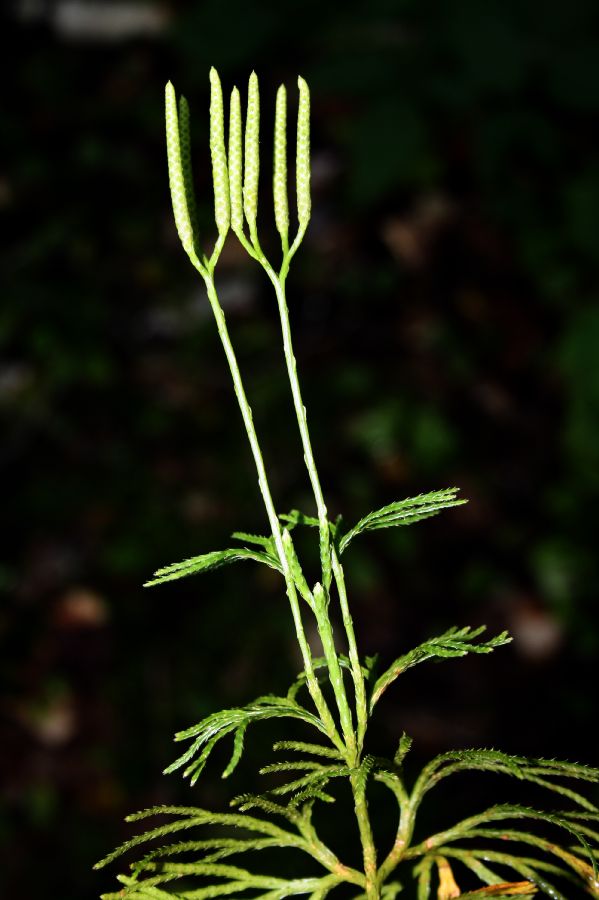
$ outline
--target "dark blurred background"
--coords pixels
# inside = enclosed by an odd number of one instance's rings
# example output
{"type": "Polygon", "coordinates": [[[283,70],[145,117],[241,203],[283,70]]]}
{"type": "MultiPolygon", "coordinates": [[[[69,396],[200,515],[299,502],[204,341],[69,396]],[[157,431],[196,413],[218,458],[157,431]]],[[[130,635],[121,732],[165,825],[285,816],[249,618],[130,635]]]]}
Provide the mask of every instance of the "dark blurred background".
{"type": "MultiPolygon", "coordinates": [[[[11,63],[2,91],[0,201],[3,223],[0,388],[3,519],[1,582],[3,806],[1,820],[6,896],[88,899],[113,886],[112,874],[90,872],[94,861],[132,831],[121,820],[132,809],[173,799],[225,806],[232,794],[259,786],[255,772],[280,730],[260,726],[231,785],[212,766],[192,794],[179,778],[159,774],[174,757],[172,733],[220,707],[243,703],[266,691],[283,692],[300,665],[279,577],[250,564],[144,592],[140,585],[159,565],[227,545],[232,530],[265,531],[265,518],[229,377],[201,283],[180,248],[171,219],[163,136],[163,88],[169,77],[191,102],[202,233],[212,240],[207,134],[208,69],[215,64],[228,90],[256,68],[261,79],[264,130],[262,220],[269,235],[271,129],[276,85],[285,80],[293,99],[298,71],[308,79],[313,95],[313,221],[290,278],[290,308],[315,449],[330,511],[351,523],[372,508],[413,493],[458,484],[471,503],[423,524],[361,537],[346,554],[351,600],[364,652],[393,657],[454,623],[510,628],[516,640],[491,657],[424,666],[393,687],[377,715],[371,747],[389,754],[403,728],[415,738],[414,763],[453,746],[486,746],[598,764],[593,736],[598,642],[599,356],[597,237],[599,230],[599,161],[593,124],[599,111],[596,2],[515,0],[305,2],[301,4],[110,2],[17,0],[2,13],[3,58],[11,63]]],[[[279,508],[313,511],[288,397],[273,297],[263,276],[230,239],[217,278],[253,406],[279,508]]],[[[465,779],[434,814],[461,802],[465,779]]]]}

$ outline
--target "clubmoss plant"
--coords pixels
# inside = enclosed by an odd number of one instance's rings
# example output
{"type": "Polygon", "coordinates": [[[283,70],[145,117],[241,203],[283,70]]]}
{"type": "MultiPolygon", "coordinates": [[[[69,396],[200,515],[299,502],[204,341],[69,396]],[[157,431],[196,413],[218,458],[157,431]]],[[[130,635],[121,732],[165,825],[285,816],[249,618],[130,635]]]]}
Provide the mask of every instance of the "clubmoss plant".
{"type": "Polygon", "coordinates": [[[285,695],[264,695],[242,707],[217,712],[175,736],[187,748],[165,772],[181,769],[194,785],[219,741],[232,738],[232,756],[222,775],[230,777],[242,756],[247,726],[262,720],[291,718],[304,724],[307,740],[278,740],[273,749],[284,758],[262,768],[263,773],[280,773],[281,783],[262,795],[241,794],[231,801],[235,811],[214,812],[194,807],[155,807],[129,816],[131,822],[158,818],[160,823],[137,835],[97,864],[101,867],[134,848],[144,852],[120,878],[121,890],[103,897],[155,900],[177,897],[198,900],[241,895],[268,900],[306,894],[317,900],[344,883],[354,898],[393,900],[407,878],[406,894],[422,900],[435,896],[440,900],[541,894],[561,900],[583,891],[599,898],[599,877],[593,848],[599,840],[599,808],[567,784],[572,780],[598,783],[599,770],[551,759],[529,759],[487,749],[448,751],[435,758],[408,784],[402,768],[412,740],[404,733],[389,758],[369,755],[364,748],[369,719],[385,691],[407,670],[430,659],[445,659],[489,652],[511,641],[506,632],[486,640],[483,628],[455,627],[401,655],[380,673],[374,659],[360,656],[347,594],[342,559],[352,542],[366,531],[414,524],[463,503],[454,487],[396,501],[367,515],[349,529],[329,518],[314,458],[294,357],[286,297],[287,274],[310,220],[310,101],[307,83],[300,77],[295,170],[297,226],[291,226],[287,186],[287,100],[285,86],[278,89],[275,108],[273,192],[274,221],[281,243],[281,260],[275,266],[262,250],[258,234],[260,96],[255,72],[250,77],[244,131],[239,90],[231,91],[227,146],[220,77],[211,69],[210,137],[217,236],[210,256],[202,254],[195,212],[187,101],[166,85],[166,128],[169,177],[175,223],[185,252],[203,279],[228,364],[256,469],[270,534],[233,533],[236,547],[208,553],[159,569],[147,585],[158,585],[240,560],[251,560],[278,571],[283,579],[304,667],[285,695]],[[247,396],[215,284],[215,269],[229,230],[266,273],[274,289],[279,312],[286,367],[316,514],[277,513],[247,396]],[[552,793],[568,808],[550,812],[504,802],[484,809],[442,830],[414,838],[422,800],[445,778],[474,769],[519,779],[552,793]],[[335,783],[351,792],[363,858],[356,868],[340,857],[320,838],[314,819],[315,809],[336,799],[330,792],[335,783]],[[237,860],[267,848],[289,848],[312,860],[313,877],[276,877],[237,860]],[[397,816],[396,837],[391,847],[375,846],[368,801],[373,781],[386,787],[397,816]],[[305,576],[294,543],[294,531],[306,527],[319,536],[320,579],[312,586],[305,576]],[[315,656],[304,624],[309,619],[315,620],[324,656],[315,656]],[[329,609],[337,603],[344,632],[335,634],[329,609]],[[217,826],[211,837],[206,827],[217,826]]]}

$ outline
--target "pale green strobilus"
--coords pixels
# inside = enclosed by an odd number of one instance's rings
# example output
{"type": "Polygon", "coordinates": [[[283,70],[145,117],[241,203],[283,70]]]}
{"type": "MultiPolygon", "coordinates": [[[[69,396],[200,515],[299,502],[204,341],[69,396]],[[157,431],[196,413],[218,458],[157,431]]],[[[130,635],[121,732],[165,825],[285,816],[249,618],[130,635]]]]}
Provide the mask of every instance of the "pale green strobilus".
{"type": "Polygon", "coordinates": [[[230,373],[256,470],[268,534],[234,533],[234,545],[158,569],[147,585],[156,585],[203,572],[239,560],[250,560],[280,572],[304,668],[285,694],[261,696],[241,708],[219,711],[175,735],[186,749],[165,771],[181,769],[193,785],[201,775],[215,746],[222,740],[231,741],[232,753],[222,777],[230,777],[242,756],[247,726],[265,719],[294,719],[305,729],[305,740],[279,739],[272,747],[278,759],[260,771],[280,774],[280,784],[262,795],[239,794],[230,802],[234,810],[215,812],[191,806],[150,808],[129,817],[129,822],[152,819],[152,827],[134,837],[99,863],[100,868],[130,851],[139,850],[116,891],[103,897],[153,900],[241,897],[277,900],[299,894],[318,900],[344,884],[346,897],[391,900],[400,892],[417,900],[524,896],[538,893],[559,900],[586,895],[599,897],[599,879],[594,849],[599,844],[599,810],[593,802],[570,785],[574,780],[598,784],[599,770],[552,759],[529,759],[487,749],[448,751],[431,760],[409,784],[402,766],[413,742],[407,734],[397,735],[397,748],[384,758],[368,754],[365,745],[370,717],[384,692],[406,671],[422,662],[490,652],[511,641],[506,632],[487,639],[483,628],[455,627],[398,656],[387,668],[376,672],[371,658],[361,656],[352,618],[342,560],[353,541],[366,531],[414,524],[463,503],[454,487],[399,500],[366,515],[350,529],[330,520],[315,461],[296,367],[286,298],[287,274],[311,219],[310,96],[306,81],[298,79],[292,202],[288,192],[287,91],[281,85],[274,101],[272,188],[272,217],[280,239],[280,252],[267,258],[259,239],[258,206],[260,179],[260,94],[256,73],[250,74],[244,115],[239,89],[231,90],[227,124],[219,74],[212,68],[209,135],[213,178],[215,234],[211,251],[204,252],[207,236],[197,233],[187,102],[169,82],[166,88],[166,131],[169,179],[175,223],[184,251],[204,282],[230,373]],[[311,513],[278,513],[251,410],[217,290],[215,272],[225,240],[237,240],[269,278],[278,308],[283,348],[293,406],[314,503],[311,513]],[[443,779],[470,771],[487,771],[527,782],[551,794],[558,808],[550,811],[509,803],[477,809],[475,796],[473,814],[442,830],[420,835],[416,830],[420,805],[443,779]],[[348,860],[325,844],[317,831],[314,812],[345,792],[352,796],[362,857],[348,860]],[[396,822],[396,835],[389,847],[375,845],[369,792],[376,781],[386,788],[396,822]],[[280,877],[263,870],[259,850],[285,847],[311,860],[313,875],[280,877]],[[319,544],[320,573],[317,583],[308,582],[294,542],[296,529],[308,528],[319,544]],[[343,629],[335,632],[330,609],[337,608],[343,629]]]}

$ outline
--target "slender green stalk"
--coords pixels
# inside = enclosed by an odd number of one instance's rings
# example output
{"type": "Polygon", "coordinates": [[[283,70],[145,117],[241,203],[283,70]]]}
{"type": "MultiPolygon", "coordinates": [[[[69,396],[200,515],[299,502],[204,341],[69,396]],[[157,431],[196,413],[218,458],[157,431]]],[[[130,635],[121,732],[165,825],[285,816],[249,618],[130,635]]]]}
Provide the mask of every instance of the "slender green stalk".
{"type": "Polygon", "coordinates": [[[347,757],[349,765],[354,766],[358,764],[356,749],[356,738],[353,725],[351,712],[347,699],[342,673],[335,646],[333,631],[328,612],[328,596],[318,582],[314,588],[314,609],[329,673],[329,677],[334,693],[339,711],[343,735],[348,751],[347,757]]]}
{"type": "Polygon", "coordinates": [[[285,580],[287,591],[306,675],[308,688],[321,718],[333,743],[341,750],[343,745],[315,675],[310,648],[304,631],[297,593],[283,545],[282,531],[272,498],[260,447],[253,422],[253,415],[246,395],[236,357],[230,339],[224,313],[219,301],[211,274],[210,277],[203,276],[219,334],[231,373],[235,391],[257,471],[259,488],[262,496],[285,580]]]}
{"type": "Polygon", "coordinates": [[[272,283],[277,297],[287,371],[307,469],[316,504],[319,523],[319,539],[323,589],[327,599],[333,571],[338,590],[344,627],[346,632],[355,696],[358,727],[357,737],[354,733],[344,685],[339,669],[329,617],[326,609],[318,624],[324,644],[330,649],[325,651],[346,740],[357,761],[362,747],[367,725],[367,707],[364,683],[351,616],[349,611],[342,567],[331,544],[328,514],[313,454],[307,420],[306,408],[302,398],[292,340],[285,286],[291,261],[304,236],[311,215],[310,174],[310,102],[308,86],[303,79],[298,78],[300,99],[298,111],[296,155],[296,193],[299,228],[291,249],[287,245],[288,213],[286,178],[286,95],[283,85],[277,93],[275,125],[274,185],[275,213],[276,224],[282,238],[283,260],[278,276],[266,258],[259,245],[257,234],[252,233],[253,249],[272,283]]]}
{"type": "MultiPolygon", "coordinates": [[[[357,764],[359,751],[344,683],[335,648],[333,632],[328,612],[328,595],[332,574],[330,530],[327,511],[313,454],[307,422],[306,408],[303,403],[297,372],[297,365],[293,349],[288,310],[286,301],[284,276],[277,276],[256,239],[253,243],[257,258],[267,273],[277,296],[283,340],[284,353],[303,450],[305,462],[316,503],[319,523],[320,551],[323,585],[317,585],[323,593],[323,599],[314,605],[314,609],[326,659],[330,678],[338,708],[343,732],[351,764],[357,764]]],[[[342,604],[344,625],[350,628],[348,635],[353,680],[356,685],[356,702],[359,725],[358,738],[361,746],[366,728],[366,703],[361,669],[345,592],[342,604]]],[[[341,584],[344,591],[341,568],[337,560],[337,579],[341,578],[341,584]]]]}
{"type": "Polygon", "coordinates": [[[278,304],[286,365],[293,398],[294,407],[299,428],[306,466],[316,503],[319,522],[320,552],[324,590],[328,591],[331,583],[330,531],[327,510],[313,454],[307,420],[306,408],[303,403],[297,372],[297,365],[293,349],[290,324],[285,289],[285,277],[277,277],[271,266],[267,264],[266,270],[275,290],[278,304]]]}
{"type": "MultiPolygon", "coordinates": [[[[319,523],[320,551],[323,581],[327,595],[333,572],[338,591],[343,622],[347,637],[352,676],[355,688],[356,710],[358,725],[357,738],[351,730],[350,747],[360,754],[366,732],[368,715],[364,682],[351,615],[349,609],[342,566],[331,543],[327,510],[312,449],[307,420],[306,408],[303,402],[297,371],[297,364],[293,348],[290,323],[285,288],[285,280],[290,257],[287,253],[280,274],[277,275],[262,254],[260,260],[274,287],[278,304],[286,365],[303,449],[305,462],[316,503],[319,523]]],[[[351,716],[342,679],[338,681],[337,676],[338,664],[335,651],[327,658],[332,680],[340,684],[336,694],[342,721],[349,723],[351,716]]],[[[319,622],[319,628],[331,633],[331,642],[334,647],[328,611],[324,613],[325,621],[319,622]]]]}
{"type": "MultiPolygon", "coordinates": [[[[259,127],[260,107],[257,77],[253,72],[249,84],[245,144],[244,211],[250,234],[252,254],[264,268],[274,286],[279,305],[283,334],[284,350],[305,459],[318,510],[323,591],[327,602],[313,605],[329,671],[329,675],[339,712],[343,734],[351,764],[356,762],[356,741],[351,714],[334,644],[332,629],[326,608],[332,575],[329,521],[311,447],[305,408],[302,401],[291,340],[289,320],[284,291],[284,277],[277,276],[260,246],[256,225],[259,167],[259,127]]],[[[285,253],[284,266],[288,266],[291,255],[287,247],[287,233],[288,221],[286,185],[285,91],[279,90],[277,97],[274,180],[276,219],[277,228],[281,234],[285,253]]],[[[300,228],[305,231],[310,216],[309,182],[309,112],[303,97],[298,122],[298,205],[300,228]]],[[[240,152],[241,120],[236,95],[232,97],[229,147],[237,171],[240,152]]],[[[247,249],[249,243],[240,227],[236,226],[235,231],[243,246],[247,249]]],[[[236,181],[233,193],[238,198],[240,189],[236,181]]],[[[293,567],[299,570],[299,563],[293,567]]]]}
{"type": "Polygon", "coordinates": [[[343,568],[338,558],[336,550],[333,546],[331,554],[333,573],[338,593],[343,623],[348,642],[348,647],[352,678],[354,683],[357,721],[357,752],[361,754],[368,722],[368,709],[364,678],[360,661],[353,624],[353,620],[349,608],[343,568]]]}

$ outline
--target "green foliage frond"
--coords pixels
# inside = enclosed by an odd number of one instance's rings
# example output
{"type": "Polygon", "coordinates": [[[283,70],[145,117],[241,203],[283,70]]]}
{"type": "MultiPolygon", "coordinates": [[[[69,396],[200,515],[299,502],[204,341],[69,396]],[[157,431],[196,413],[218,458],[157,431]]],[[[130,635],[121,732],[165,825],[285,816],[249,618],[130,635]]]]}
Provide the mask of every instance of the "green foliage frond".
{"type": "MultiPolygon", "coordinates": [[[[202,852],[204,862],[214,862],[229,856],[246,852],[285,846],[283,837],[273,838],[242,839],[224,838],[217,838],[176,842],[156,848],[148,853],[137,863],[133,864],[134,871],[139,871],[146,867],[146,863],[165,857],[176,856],[180,854],[202,852]]],[[[296,846],[295,839],[289,846],[296,846]]]]}
{"type": "MultiPolygon", "coordinates": [[[[446,765],[457,763],[484,765],[496,763],[510,769],[513,774],[520,775],[527,770],[536,775],[553,775],[583,780],[590,782],[599,783],[599,769],[586,766],[586,765],[553,759],[537,758],[530,758],[506,754],[493,749],[465,749],[467,750],[450,751],[439,755],[428,764],[422,772],[427,777],[446,765]]],[[[574,811],[567,815],[574,816],[580,815],[586,817],[586,814],[578,813],[574,811]]],[[[595,809],[595,813],[599,818],[599,810],[595,809]]]]}
{"type": "Polygon", "coordinates": [[[389,882],[382,886],[381,895],[382,900],[395,900],[397,894],[403,890],[403,886],[398,880],[389,882]]]}
{"type": "Polygon", "coordinates": [[[599,820],[599,813],[583,812],[576,810],[572,811],[565,811],[560,814],[565,818],[577,820],[582,819],[591,821],[595,821],[599,820]]]}
{"type": "Polygon", "coordinates": [[[134,878],[127,878],[123,876],[118,876],[119,881],[125,886],[125,890],[119,890],[118,892],[108,893],[101,895],[101,900],[121,900],[125,895],[133,900],[172,900],[173,894],[161,890],[153,886],[143,885],[139,885],[134,878]]]}
{"type": "Polygon", "coordinates": [[[278,741],[273,746],[273,751],[288,750],[300,752],[310,753],[314,755],[335,759],[342,759],[341,753],[334,748],[322,746],[323,745],[296,741],[278,741]]]}
{"type": "Polygon", "coordinates": [[[343,777],[349,774],[348,766],[329,766],[312,772],[292,781],[283,784],[278,786],[270,792],[274,795],[281,796],[307,788],[314,787],[318,789],[325,786],[332,778],[343,777]]]}
{"type": "MultiPolygon", "coordinates": [[[[508,842],[521,843],[531,846],[563,862],[577,877],[573,879],[577,884],[581,878],[587,887],[592,887],[599,897],[599,886],[593,865],[596,854],[587,844],[568,849],[530,832],[513,829],[485,828],[474,828],[464,837],[471,838],[484,838],[504,843],[508,842]],[[590,862],[580,857],[589,853],[590,862]]],[[[506,858],[514,859],[513,854],[505,854],[506,858]]],[[[578,834],[582,836],[582,830],[578,829],[578,834]]]]}
{"type": "Polygon", "coordinates": [[[395,766],[401,767],[405,758],[409,752],[413,744],[413,740],[410,736],[403,732],[399,742],[398,748],[394,756],[393,761],[395,766]]]}
{"type": "Polygon", "coordinates": [[[310,804],[317,800],[325,803],[330,804],[335,802],[335,798],[321,789],[321,783],[316,784],[309,786],[298,791],[292,796],[289,802],[290,808],[296,808],[305,804],[310,804]]]}
{"type": "MultiPolygon", "coordinates": [[[[524,881],[507,881],[473,858],[463,859],[461,853],[445,853],[445,847],[442,854],[428,855],[415,867],[414,873],[418,878],[418,900],[427,900],[431,895],[433,869],[436,863],[438,874],[438,888],[436,896],[439,900],[449,900],[458,896],[464,900],[481,900],[486,897],[502,898],[506,899],[516,896],[530,896],[537,893],[538,886],[531,878],[524,881]],[[460,891],[449,862],[446,856],[452,856],[459,859],[479,877],[486,886],[475,890],[464,892],[460,891]]],[[[564,900],[557,891],[554,896],[554,900],[564,900]]]]}
{"type": "Polygon", "coordinates": [[[442,779],[458,772],[477,770],[494,772],[510,776],[536,784],[545,789],[564,796],[591,813],[599,813],[597,807],[581,794],[551,780],[557,778],[576,779],[594,783],[599,782],[599,770],[578,764],[554,760],[538,759],[515,756],[488,749],[471,749],[445,752],[432,760],[423,770],[414,789],[420,796],[432,788],[442,779]]]}
{"type": "Polygon", "coordinates": [[[297,771],[305,772],[306,774],[290,782],[286,782],[270,791],[271,796],[280,796],[291,794],[288,804],[288,809],[294,809],[300,804],[310,800],[319,800],[329,803],[334,802],[334,798],[322,790],[332,778],[340,777],[347,775],[349,771],[345,765],[326,765],[309,760],[302,761],[293,761],[271,764],[262,768],[259,774],[276,774],[297,771]]]}
{"type": "Polygon", "coordinates": [[[303,525],[318,528],[320,523],[318,519],[312,516],[307,515],[296,509],[292,509],[288,514],[280,514],[278,518],[287,524],[288,530],[292,530],[297,525],[303,525]]]}
{"type": "Polygon", "coordinates": [[[270,815],[279,815],[290,820],[294,823],[297,822],[298,816],[297,812],[286,805],[279,804],[267,794],[257,794],[245,793],[234,798],[230,801],[230,805],[238,808],[242,813],[252,809],[258,809],[270,815]]]}
{"type": "Polygon", "coordinates": [[[354,780],[354,788],[356,795],[364,795],[366,790],[367,781],[376,763],[374,756],[366,755],[355,773],[354,780]]]}
{"type": "Polygon", "coordinates": [[[125,821],[129,823],[143,820],[158,815],[170,815],[196,817],[205,815],[205,810],[197,807],[175,806],[163,805],[159,806],[149,807],[126,816],[125,821]]]}
{"type": "Polygon", "coordinates": [[[198,827],[214,825],[222,826],[260,835],[260,838],[234,838],[225,837],[206,840],[196,840],[178,841],[166,846],[161,846],[145,854],[133,867],[140,866],[145,867],[145,863],[154,859],[187,852],[207,851],[212,852],[229,850],[239,852],[271,846],[306,848],[302,838],[267,820],[247,815],[241,812],[229,813],[216,813],[198,808],[176,807],[164,806],[143,810],[128,817],[127,821],[137,821],[158,815],[181,816],[137,835],[122,844],[111,853],[96,864],[95,868],[102,868],[129,851],[143,844],[198,827]],[[264,843],[264,836],[270,843],[264,843]]]}
{"type": "MultiPolygon", "coordinates": [[[[564,861],[569,868],[546,860],[523,856],[489,849],[468,851],[469,855],[479,856],[484,859],[507,867],[533,881],[541,891],[556,900],[568,900],[557,887],[546,879],[548,873],[579,887],[582,879],[585,886],[594,897],[599,895],[592,869],[588,864],[575,859],[571,854],[552,843],[523,832],[510,831],[505,832],[489,833],[486,837],[493,837],[499,841],[515,841],[532,845],[556,857],[560,862],[564,861]]],[[[453,849],[447,852],[457,856],[464,852],[453,849]]]]}
{"type": "Polygon", "coordinates": [[[180,562],[168,565],[157,570],[151,579],[145,583],[144,587],[151,586],[212,570],[239,560],[251,560],[263,563],[280,572],[282,571],[277,557],[273,553],[244,548],[232,548],[220,551],[214,551],[184,560],[180,562]]]}
{"type": "Polygon", "coordinates": [[[210,715],[194,726],[176,734],[176,741],[192,739],[190,747],[166,769],[164,773],[170,773],[188,764],[184,774],[191,777],[191,784],[195,783],[202,771],[213,749],[220,740],[232,732],[236,733],[232,758],[223,773],[223,777],[228,777],[236,767],[242,755],[245,730],[251,722],[275,718],[292,718],[299,719],[325,733],[324,725],[318,718],[292,699],[269,695],[260,698],[244,707],[223,710],[210,715]]]}
{"type": "Polygon", "coordinates": [[[321,771],[326,772],[329,767],[324,764],[309,760],[296,760],[294,761],[285,761],[273,763],[263,767],[259,771],[261,775],[291,771],[321,771]]]}
{"type": "Polygon", "coordinates": [[[272,536],[266,536],[258,535],[241,531],[237,531],[232,533],[231,537],[242,542],[253,543],[264,548],[272,555],[276,557],[276,549],[272,536]]]}
{"type": "MultiPolygon", "coordinates": [[[[202,850],[202,842],[187,842],[168,848],[160,848],[160,853],[149,854],[142,860],[132,865],[133,876],[119,875],[118,879],[124,887],[120,892],[102,895],[113,900],[126,897],[133,898],[207,898],[231,895],[246,891],[258,892],[253,899],[264,898],[274,900],[300,894],[323,896],[343,879],[335,873],[328,873],[323,876],[292,879],[287,879],[254,873],[243,867],[211,861],[206,858],[189,861],[176,858],[178,853],[202,850]],[[163,891],[158,885],[165,886],[182,878],[186,879],[174,894],[170,891],[163,891]]],[[[290,846],[281,842],[277,844],[273,841],[230,841],[222,840],[215,843],[222,843],[230,853],[264,849],[268,846],[290,846]]],[[[305,849],[298,838],[299,849],[305,849]]]]}
{"type": "Polygon", "coordinates": [[[501,840],[515,840],[531,844],[549,853],[557,856],[584,877],[586,881],[593,884],[599,896],[599,887],[597,865],[594,851],[580,828],[573,826],[570,820],[560,812],[552,812],[540,811],[530,807],[513,804],[501,804],[492,807],[479,814],[468,818],[443,832],[432,836],[409,852],[416,855],[437,850],[439,846],[466,838],[479,837],[489,837],[501,840]],[[502,829],[486,828],[487,824],[503,821],[511,819],[522,819],[542,822],[553,825],[573,836],[584,851],[588,859],[588,863],[550,841],[531,833],[502,829]]]}
{"type": "Polygon", "coordinates": [[[331,779],[348,775],[349,771],[345,765],[327,765],[309,760],[275,763],[264,767],[260,770],[260,774],[276,774],[298,771],[306,773],[297,778],[283,783],[263,794],[244,794],[234,799],[231,803],[244,811],[255,807],[271,815],[282,815],[297,824],[299,815],[296,808],[309,801],[320,800],[327,803],[334,802],[334,798],[322,790],[331,779]],[[282,805],[279,801],[283,797],[287,798],[286,805],[282,805]]]}
{"type": "Polygon", "coordinates": [[[498,647],[511,642],[512,638],[506,631],[486,641],[475,642],[486,629],[486,625],[473,629],[468,626],[462,628],[452,627],[440,636],[427,640],[409,652],[396,659],[388,669],[378,678],[373,687],[370,700],[370,709],[372,710],[382,694],[395,679],[409,669],[422,662],[435,658],[453,658],[465,656],[470,653],[485,654],[491,652],[498,647]]]}
{"type": "Polygon", "coordinates": [[[281,900],[285,897],[313,893],[323,886],[323,882],[330,880],[331,876],[320,878],[304,878],[288,880],[266,875],[256,874],[234,866],[175,863],[171,864],[165,863],[162,874],[145,878],[139,881],[135,879],[120,879],[126,885],[121,892],[106,897],[130,898],[136,900],[143,898],[187,898],[197,900],[210,900],[217,897],[234,895],[246,891],[260,891],[254,895],[254,900],[281,900]],[[175,894],[156,891],[156,885],[171,882],[185,876],[209,879],[218,878],[223,880],[207,884],[203,887],[178,889],[175,894]]]}
{"type": "MultiPolygon", "coordinates": [[[[198,810],[199,815],[195,816],[187,816],[186,818],[173,821],[136,836],[125,842],[97,863],[95,865],[96,870],[105,866],[117,858],[140,844],[186,829],[205,823],[204,811],[198,810]]],[[[162,810],[156,809],[153,813],[158,813],[162,810]]]]}
{"type": "Polygon", "coordinates": [[[488,886],[502,883],[503,877],[493,870],[488,867],[485,863],[489,861],[489,857],[486,851],[483,851],[484,864],[478,857],[475,851],[457,849],[450,847],[440,847],[439,851],[443,856],[456,859],[460,862],[475,875],[481,881],[488,886]]]}
{"type": "Polygon", "coordinates": [[[351,529],[339,539],[339,550],[342,554],[351,541],[362,532],[401,525],[409,525],[435,515],[444,509],[465,504],[468,500],[462,499],[457,499],[458,488],[448,488],[394,502],[365,516],[351,529]]]}
{"type": "Polygon", "coordinates": [[[572,872],[561,866],[537,858],[517,856],[509,853],[495,851],[487,848],[483,850],[478,849],[460,850],[453,848],[440,848],[443,854],[457,859],[484,881],[490,884],[497,884],[504,879],[491,871],[481,861],[490,862],[506,867],[525,877],[536,885],[539,890],[555,900],[567,900],[560,890],[552,883],[547,880],[547,874],[556,876],[572,884],[579,885],[579,880],[572,872]],[[489,873],[493,876],[492,881],[487,880],[489,873]]]}
{"type": "Polygon", "coordinates": [[[293,543],[289,530],[284,528],[282,534],[282,544],[291,575],[298,591],[302,597],[307,601],[311,608],[314,608],[314,599],[305,578],[298,558],[293,543]]]}
{"type": "Polygon", "coordinates": [[[234,745],[233,752],[229,763],[222,774],[222,778],[227,778],[235,769],[241,758],[243,752],[245,732],[249,723],[246,722],[238,727],[235,732],[234,745]]]}

